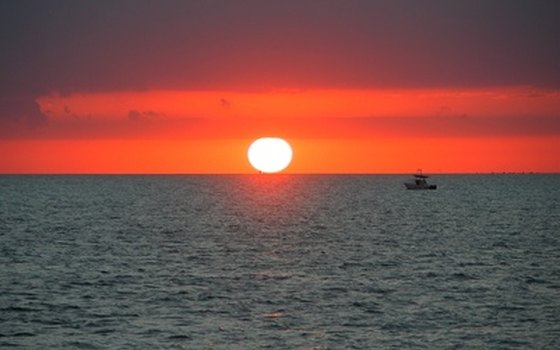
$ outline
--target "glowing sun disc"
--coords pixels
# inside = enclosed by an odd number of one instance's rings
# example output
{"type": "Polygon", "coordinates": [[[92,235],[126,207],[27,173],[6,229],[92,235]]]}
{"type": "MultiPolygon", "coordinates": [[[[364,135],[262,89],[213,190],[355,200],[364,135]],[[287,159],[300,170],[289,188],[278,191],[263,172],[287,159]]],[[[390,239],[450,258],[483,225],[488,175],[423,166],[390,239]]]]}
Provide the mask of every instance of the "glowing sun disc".
{"type": "Polygon", "coordinates": [[[256,169],[265,173],[274,173],[284,170],[291,162],[293,154],[292,149],[288,142],[283,139],[274,137],[264,137],[256,140],[250,145],[247,153],[250,164],[256,169]]]}

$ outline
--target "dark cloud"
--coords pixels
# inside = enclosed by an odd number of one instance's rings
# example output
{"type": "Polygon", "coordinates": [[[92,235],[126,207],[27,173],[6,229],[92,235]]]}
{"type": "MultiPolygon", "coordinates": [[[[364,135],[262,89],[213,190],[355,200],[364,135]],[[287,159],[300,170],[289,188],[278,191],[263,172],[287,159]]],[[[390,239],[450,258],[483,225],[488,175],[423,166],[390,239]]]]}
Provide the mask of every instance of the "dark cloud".
{"type": "Polygon", "coordinates": [[[421,1],[396,0],[378,1],[259,1],[122,1],[14,1],[1,3],[3,72],[9,71],[7,82],[21,87],[36,84],[42,89],[76,90],[138,89],[154,87],[238,86],[303,85],[372,86],[526,84],[560,85],[559,61],[560,5],[557,1],[496,0],[478,1],[421,1]]]}
{"type": "Polygon", "coordinates": [[[128,119],[135,122],[143,121],[148,120],[154,120],[160,118],[165,117],[165,113],[159,113],[151,110],[147,111],[130,110],[128,113],[128,119]]]}
{"type": "Polygon", "coordinates": [[[224,98],[221,98],[220,101],[221,108],[222,107],[227,109],[231,107],[232,103],[228,100],[224,98]]]}
{"type": "MultiPolygon", "coordinates": [[[[57,0],[0,1],[0,94],[10,100],[26,101],[17,114],[29,114],[38,95],[56,91],[62,94],[83,91],[99,91],[157,89],[229,89],[294,88],[447,87],[526,85],[560,88],[560,2],[515,0],[414,1],[404,0],[371,1],[367,0],[296,0],[292,1],[230,0],[196,1],[109,0],[91,1],[57,0]]],[[[1,103],[0,119],[14,113],[13,108],[1,103]]]]}
{"type": "Polygon", "coordinates": [[[560,136],[560,116],[497,117],[472,117],[465,114],[460,115],[441,117],[437,116],[431,117],[402,117],[380,118],[354,118],[347,121],[342,121],[341,125],[348,125],[365,135],[369,134],[407,136],[438,137],[508,137],[531,136],[551,136],[556,137],[560,136]]]}
{"type": "Polygon", "coordinates": [[[503,117],[473,117],[462,115],[443,117],[382,117],[360,118],[223,118],[188,118],[171,120],[162,118],[151,119],[143,112],[131,110],[128,117],[133,123],[126,119],[114,120],[77,119],[55,120],[29,128],[22,125],[12,125],[8,128],[3,128],[1,124],[7,121],[0,121],[0,138],[8,139],[145,139],[162,137],[182,139],[189,138],[250,138],[256,135],[273,134],[296,138],[327,138],[331,139],[388,138],[453,138],[462,137],[469,138],[492,137],[560,137],[560,118],[540,116],[507,118],[503,117]]]}
{"type": "Polygon", "coordinates": [[[10,96],[9,94],[0,97],[0,121],[4,121],[7,123],[14,123],[22,125],[32,126],[31,127],[45,123],[47,121],[47,117],[41,112],[38,104],[37,104],[32,96],[10,96]]]}

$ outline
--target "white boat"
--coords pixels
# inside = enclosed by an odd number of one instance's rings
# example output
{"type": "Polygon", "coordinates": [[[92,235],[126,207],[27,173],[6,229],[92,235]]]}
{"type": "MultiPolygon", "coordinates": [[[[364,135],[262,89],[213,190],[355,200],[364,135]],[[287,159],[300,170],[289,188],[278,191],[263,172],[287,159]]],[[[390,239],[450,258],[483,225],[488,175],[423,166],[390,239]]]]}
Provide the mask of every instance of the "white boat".
{"type": "Polygon", "coordinates": [[[407,189],[412,190],[433,190],[437,189],[437,185],[429,184],[428,184],[426,179],[429,177],[425,175],[424,176],[421,172],[417,174],[412,175],[414,176],[414,182],[405,182],[404,184],[407,189]]]}

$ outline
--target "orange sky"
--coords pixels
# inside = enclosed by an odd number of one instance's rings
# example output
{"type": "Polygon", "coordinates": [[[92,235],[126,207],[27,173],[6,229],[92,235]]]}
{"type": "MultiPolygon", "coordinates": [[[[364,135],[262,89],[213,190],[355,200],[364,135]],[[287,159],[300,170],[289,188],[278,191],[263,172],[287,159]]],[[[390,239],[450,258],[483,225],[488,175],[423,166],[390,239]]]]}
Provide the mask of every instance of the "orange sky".
{"type": "Polygon", "coordinates": [[[0,173],[252,173],[245,153],[252,140],[266,135],[285,138],[294,146],[294,161],[285,171],[292,173],[410,173],[421,167],[425,172],[560,172],[560,72],[558,1],[389,0],[385,1],[300,0],[270,1],[255,0],[231,1],[62,1],[11,1],[0,4],[0,71],[0,173]]]}
{"type": "Polygon", "coordinates": [[[307,118],[416,116],[447,116],[470,115],[487,117],[500,116],[508,117],[534,115],[551,116],[560,112],[560,92],[528,87],[456,89],[349,89],[254,91],[241,92],[237,91],[169,91],[163,90],[132,92],[79,93],[63,96],[55,94],[40,96],[37,100],[43,113],[54,119],[66,119],[87,118],[116,120],[128,116],[131,110],[148,113],[169,119],[196,118],[290,118],[300,117],[307,118]]]}
{"type": "Polygon", "coordinates": [[[246,150],[253,139],[262,136],[285,137],[294,147],[294,160],[285,172],[292,173],[394,173],[413,172],[419,167],[428,172],[559,172],[560,166],[556,150],[560,148],[560,95],[557,91],[520,87],[503,88],[455,89],[286,90],[274,91],[135,91],[61,95],[52,93],[37,98],[41,111],[47,118],[46,122],[31,128],[18,125],[7,125],[0,141],[0,173],[254,173],[246,158],[246,150]]]}
{"type": "MultiPolygon", "coordinates": [[[[290,173],[401,173],[414,172],[418,167],[430,172],[459,173],[486,172],[558,172],[558,159],[557,152],[560,137],[531,137],[507,138],[419,138],[402,139],[396,138],[361,139],[287,139],[294,147],[294,160],[285,172],[290,173]]],[[[3,173],[254,173],[246,159],[246,150],[252,139],[204,140],[163,140],[0,140],[0,153],[3,173]]]]}

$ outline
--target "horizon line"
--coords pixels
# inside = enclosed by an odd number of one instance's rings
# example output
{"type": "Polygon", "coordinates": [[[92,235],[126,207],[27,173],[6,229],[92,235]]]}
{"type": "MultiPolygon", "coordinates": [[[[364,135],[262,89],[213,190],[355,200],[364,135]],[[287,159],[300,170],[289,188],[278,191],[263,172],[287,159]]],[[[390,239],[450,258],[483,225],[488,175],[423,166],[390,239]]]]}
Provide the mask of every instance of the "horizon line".
{"type": "MultiPolygon", "coordinates": [[[[55,172],[35,172],[31,173],[21,172],[15,172],[13,173],[7,172],[5,173],[0,173],[0,176],[248,176],[258,175],[263,176],[324,176],[394,176],[407,176],[417,173],[415,172],[346,172],[316,172],[288,173],[283,172],[273,173],[244,172],[234,173],[228,173],[210,172],[206,173],[188,172],[160,172],[147,173],[139,172],[77,172],[73,173],[55,172]]],[[[434,176],[439,175],[531,175],[560,175],[560,171],[554,171],[550,172],[542,171],[493,171],[491,172],[423,172],[426,174],[434,176]]]]}

